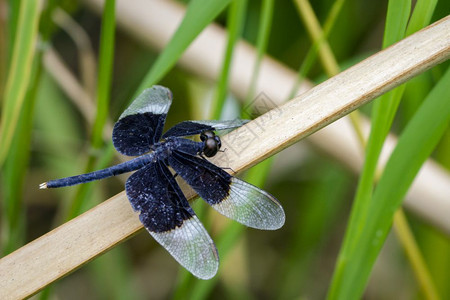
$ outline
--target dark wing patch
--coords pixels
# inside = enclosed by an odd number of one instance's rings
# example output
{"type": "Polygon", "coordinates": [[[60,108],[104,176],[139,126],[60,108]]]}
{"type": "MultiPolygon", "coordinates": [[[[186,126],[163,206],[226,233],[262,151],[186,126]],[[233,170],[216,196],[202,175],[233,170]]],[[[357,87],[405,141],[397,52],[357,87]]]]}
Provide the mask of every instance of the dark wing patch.
{"type": "Polygon", "coordinates": [[[160,126],[161,127],[165,120],[166,116],[165,114],[161,115],[156,115],[150,112],[126,116],[118,121],[115,125],[113,131],[113,138],[112,136],[113,143],[118,152],[125,155],[132,156],[138,156],[150,151],[152,145],[156,143],[156,137],[162,133],[157,134],[160,126]]]}
{"type": "Polygon", "coordinates": [[[186,136],[195,135],[208,130],[211,131],[231,129],[239,127],[247,123],[249,120],[234,119],[236,120],[229,120],[219,121],[221,120],[213,121],[186,121],[179,123],[172,127],[165,133],[164,132],[163,138],[174,136],[186,136]]]}
{"type": "Polygon", "coordinates": [[[119,118],[114,127],[112,137],[113,143],[118,152],[126,155],[133,156],[141,155],[149,151],[152,145],[159,141],[161,137],[167,113],[170,107],[172,100],[172,94],[170,90],[161,86],[154,86],[143,91],[122,114],[119,118]]]}
{"type": "Polygon", "coordinates": [[[252,185],[230,175],[222,169],[207,161],[185,153],[174,151],[169,158],[169,163],[180,176],[207,202],[220,213],[247,226],[259,229],[272,230],[280,228],[285,223],[285,215],[282,207],[278,201],[270,194],[252,185]]]}
{"type": "Polygon", "coordinates": [[[172,186],[165,174],[161,169],[159,162],[155,162],[148,165],[137,171],[130,176],[126,183],[126,192],[129,199],[134,210],[140,212],[140,219],[147,229],[153,232],[160,232],[169,231],[182,225],[184,221],[192,217],[194,213],[178,186],[172,186]]]}
{"type": "Polygon", "coordinates": [[[232,176],[206,160],[200,159],[192,155],[175,150],[169,158],[169,164],[199,195],[201,197],[211,205],[213,205],[221,202],[229,196],[231,181],[232,176]]]}
{"type": "Polygon", "coordinates": [[[194,275],[202,279],[212,278],[216,274],[218,267],[218,254],[215,245],[205,229],[196,216],[168,168],[161,161],[147,165],[130,176],[126,184],[126,192],[133,209],[140,212],[139,218],[149,233],[184,267],[194,275]]]}

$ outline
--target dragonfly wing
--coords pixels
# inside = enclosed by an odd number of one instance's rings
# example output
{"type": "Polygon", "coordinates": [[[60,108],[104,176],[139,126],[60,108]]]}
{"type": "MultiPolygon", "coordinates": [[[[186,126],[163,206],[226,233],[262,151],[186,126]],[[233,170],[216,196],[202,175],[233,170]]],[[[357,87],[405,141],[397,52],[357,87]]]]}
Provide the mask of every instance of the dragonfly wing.
{"type": "Polygon", "coordinates": [[[171,136],[186,136],[195,135],[205,131],[211,131],[231,129],[239,127],[247,123],[249,120],[234,119],[236,120],[226,120],[196,121],[187,121],[181,122],[177,124],[172,127],[165,133],[164,132],[163,138],[171,136]]]}
{"type": "Polygon", "coordinates": [[[133,156],[141,155],[149,151],[152,145],[160,140],[166,117],[172,101],[172,94],[170,90],[161,86],[154,86],[143,91],[122,114],[119,118],[114,127],[112,137],[113,143],[118,152],[126,155],[133,156]]]}
{"type": "Polygon", "coordinates": [[[175,150],[169,158],[169,163],[176,172],[207,202],[220,213],[247,226],[259,229],[270,230],[274,230],[282,227],[285,221],[285,215],[282,207],[275,197],[257,187],[230,175],[222,169],[218,167],[206,160],[175,150]]]}

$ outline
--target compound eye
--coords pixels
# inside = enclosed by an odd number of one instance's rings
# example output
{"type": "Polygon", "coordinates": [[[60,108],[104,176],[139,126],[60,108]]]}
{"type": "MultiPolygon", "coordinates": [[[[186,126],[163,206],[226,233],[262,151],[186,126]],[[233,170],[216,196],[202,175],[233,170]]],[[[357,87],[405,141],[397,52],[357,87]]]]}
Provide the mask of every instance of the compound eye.
{"type": "Polygon", "coordinates": [[[215,136],[214,139],[216,141],[217,145],[217,149],[220,149],[221,147],[221,140],[219,136],[215,136]]]}
{"type": "Polygon", "coordinates": [[[204,150],[203,148],[203,153],[208,157],[212,157],[217,153],[218,149],[218,145],[216,140],[212,138],[208,138],[205,143],[204,150]]]}
{"type": "Polygon", "coordinates": [[[200,139],[203,143],[206,139],[207,140],[208,137],[204,134],[206,133],[201,133],[200,135],[200,139]]]}
{"type": "Polygon", "coordinates": [[[210,131],[205,131],[201,133],[200,136],[201,141],[205,141],[209,138],[214,138],[215,136],[214,132],[210,131]]]}

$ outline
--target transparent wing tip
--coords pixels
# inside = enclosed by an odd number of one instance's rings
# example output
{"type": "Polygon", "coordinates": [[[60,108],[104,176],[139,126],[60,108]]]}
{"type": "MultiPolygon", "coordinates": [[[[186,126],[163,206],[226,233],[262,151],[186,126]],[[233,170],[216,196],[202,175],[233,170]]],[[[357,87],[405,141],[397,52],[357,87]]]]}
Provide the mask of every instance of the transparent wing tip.
{"type": "Polygon", "coordinates": [[[276,217],[274,217],[274,219],[271,225],[267,227],[267,230],[276,230],[282,228],[285,223],[285,219],[286,219],[284,211],[282,207],[280,205],[278,212],[276,213],[276,217]]]}
{"type": "Polygon", "coordinates": [[[48,182],[43,182],[45,183],[41,183],[39,186],[40,189],[47,189],[48,188],[47,183],[48,182]]]}
{"type": "Polygon", "coordinates": [[[189,219],[184,221],[182,225],[171,230],[163,232],[156,232],[148,230],[150,234],[154,237],[156,241],[162,245],[175,259],[179,263],[196,277],[205,280],[210,279],[215,276],[218,270],[219,260],[217,250],[212,240],[205,229],[196,216],[193,216],[189,219]]]}

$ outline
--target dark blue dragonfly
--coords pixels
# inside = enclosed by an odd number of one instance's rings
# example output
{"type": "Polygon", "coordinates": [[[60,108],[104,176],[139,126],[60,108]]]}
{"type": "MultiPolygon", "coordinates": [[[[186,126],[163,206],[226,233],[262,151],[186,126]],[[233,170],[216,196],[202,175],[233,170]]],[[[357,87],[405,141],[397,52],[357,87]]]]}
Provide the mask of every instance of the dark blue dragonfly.
{"type": "Polygon", "coordinates": [[[236,128],[246,123],[242,120],[222,121],[184,121],[170,128],[166,133],[162,134],[166,116],[172,101],[172,92],[163,86],[154,86],[142,92],[122,114],[113,129],[112,138],[114,146],[121,154],[137,157],[126,162],[95,172],[49,181],[40,185],[41,189],[69,186],[109,177],[136,170],[128,179],[125,186],[127,195],[133,209],[139,212],[140,221],[148,231],[180,264],[197,277],[203,279],[210,279],[217,273],[219,261],[217,250],[212,240],[192,209],[174,177],[179,175],[209,204],[220,213],[247,226],[259,229],[272,230],[280,228],[285,222],[285,216],[282,206],[272,195],[252,185],[230,175],[221,168],[209,162],[204,156],[211,157],[217,153],[222,145],[220,139],[213,131],[236,128]],[[200,143],[180,137],[200,134],[200,143]],[[175,175],[169,170],[168,165],[174,170],[175,175]]]}

